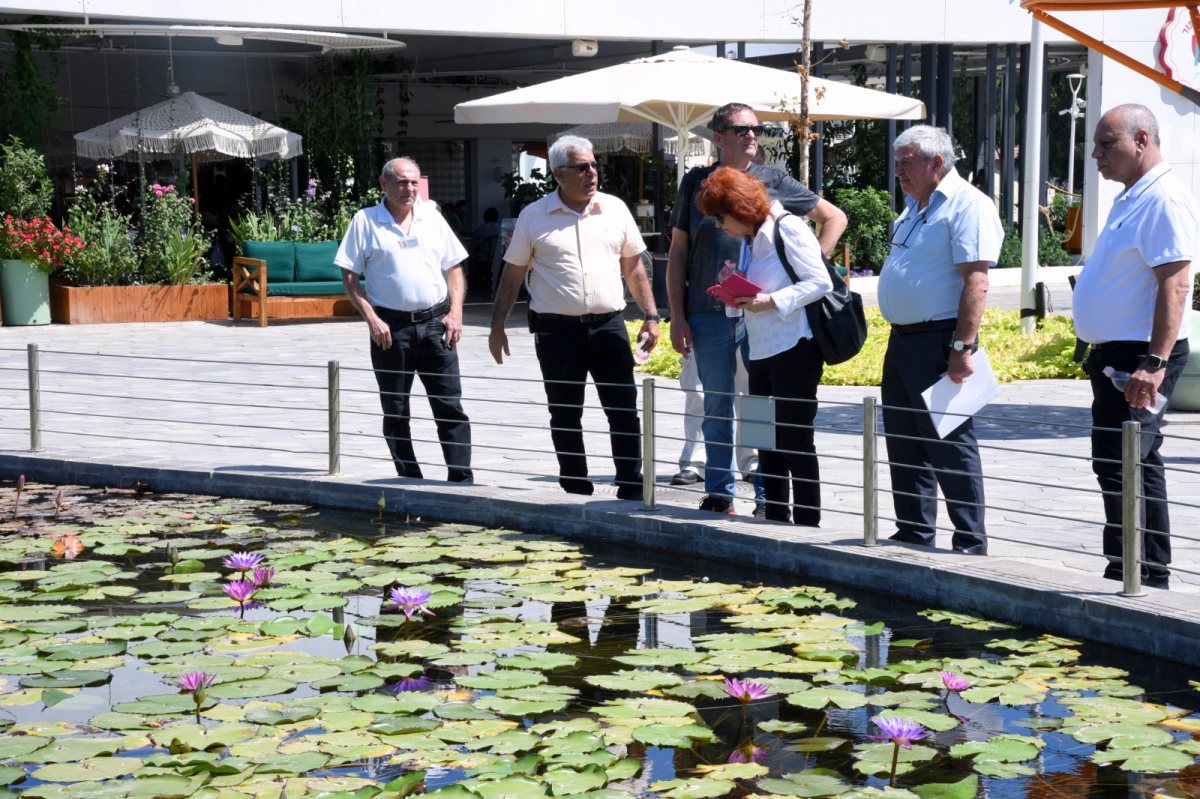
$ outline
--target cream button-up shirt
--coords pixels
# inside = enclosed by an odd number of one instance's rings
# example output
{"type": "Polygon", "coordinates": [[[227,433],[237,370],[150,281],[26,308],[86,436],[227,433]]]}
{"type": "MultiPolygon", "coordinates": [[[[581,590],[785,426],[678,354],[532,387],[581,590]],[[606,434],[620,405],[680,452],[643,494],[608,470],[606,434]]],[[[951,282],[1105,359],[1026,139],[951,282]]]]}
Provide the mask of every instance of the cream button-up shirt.
{"type": "Polygon", "coordinates": [[[531,308],[534,312],[575,316],[624,310],[625,300],[620,258],[639,255],[646,248],[634,219],[623,201],[611,195],[597,193],[581,214],[564,205],[556,191],[527,206],[519,216],[512,240],[504,254],[507,263],[529,270],[528,281],[531,308]]]}

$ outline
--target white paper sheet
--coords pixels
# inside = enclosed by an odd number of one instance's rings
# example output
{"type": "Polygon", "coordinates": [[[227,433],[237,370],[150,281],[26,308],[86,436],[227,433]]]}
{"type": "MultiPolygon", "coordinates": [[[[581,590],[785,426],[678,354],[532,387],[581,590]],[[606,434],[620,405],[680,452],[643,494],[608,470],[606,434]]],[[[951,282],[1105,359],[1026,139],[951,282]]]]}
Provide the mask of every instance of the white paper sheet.
{"type": "Polygon", "coordinates": [[[934,385],[921,393],[939,437],[944,438],[963,424],[966,418],[975,414],[1000,394],[1000,389],[987,356],[983,350],[979,350],[972,355],[973,374],[959,385],[953,382],[944,374],[934,385]]]}

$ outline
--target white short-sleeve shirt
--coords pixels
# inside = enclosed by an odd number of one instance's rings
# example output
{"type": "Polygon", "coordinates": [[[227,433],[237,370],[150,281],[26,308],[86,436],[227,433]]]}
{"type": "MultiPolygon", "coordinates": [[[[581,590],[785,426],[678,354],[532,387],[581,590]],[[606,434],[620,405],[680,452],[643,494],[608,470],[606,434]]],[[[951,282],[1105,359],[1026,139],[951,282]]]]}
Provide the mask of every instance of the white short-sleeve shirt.
{"type": "Polygon", "coordinates": [[[905,210],[893,226],[892,247],[882,269],[878,286],[878,297],[881,313],[892,324],[911,324],[956,318],[965,280],[958,265],[982,261],[994,265],[999,257],[1004,232],[994,203],[951,169],[939,183],[925,208],[920,210],[915,199],[907,198],[905,210]]]}
{"type": "Polygon", "coordinates": [[[631,213],[623,201],[611,195],[597,193],[581,214],[562,204],[559,194],[556,190],[526,207],[519,216],[512,240],[504,254],[504,262],[529,269],[530,308],[535,312],[575,316],[613,312],[625,308],[624,288],[620,263],[622,258],[640,254],[646,247],[631,213]]]}
{"type": "Polygon", "coordinates": [[[333,262],[340,268],[364,276],[364,291],[372,305],[400,311],[419,311],[435,307],[447,299],[448,293],[444,272],[467,259],[466,250],[432,203],[420,202],[412,208],[414,216],[408,236],[404,235],[385,204],[381,203],[375,206],[359,210],[352,219],[333,262]]]}
{"type": "MultiPolygon", "coordinates": [[[[1172,172],[1168,164],[1162,162],[1116,197],[1107,219],[1076,283],[1073,298],[1073,312],[1077,337],[1092,344],[1113,341],[1150,341],[1158,284],[1153,271],[1156,267],[1180,261],[1190,261],[1189,292],[1185,308],[1192,308],[1192,288],[1195,279],[1198,229],[1200,220],[1191,192],[1172,172]]],[[[1177,338],[1188,338],[1190,331],[1190,314],[1185,311],[1177,338]]]]}

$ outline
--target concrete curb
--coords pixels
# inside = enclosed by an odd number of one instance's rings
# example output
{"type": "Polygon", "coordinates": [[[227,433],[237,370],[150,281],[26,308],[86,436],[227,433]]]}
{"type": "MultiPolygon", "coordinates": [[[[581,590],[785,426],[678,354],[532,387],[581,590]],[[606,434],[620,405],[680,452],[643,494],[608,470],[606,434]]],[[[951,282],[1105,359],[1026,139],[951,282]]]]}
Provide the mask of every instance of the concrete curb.
{"type": "Polygon", "coordinates": [[[0,468],[38,482],[128,486],[141,482],[156,490],[271,500],[374,512],[382,492],[389,513],[555,534],[563,537],[644,547],[664,552],[762,567],[804,580],[852,586],[931,605],[969,612],[1191,664],[1197,662],[1196,640],[1200,640],[1200,596],[1148,589],[1145,597],[1127,598],[1116,595],[1119,584],[1071,570],[1041,566],[1006,558],[979,558],[891,543],[865,548],[858,533],[845,528],[814,530],[673,508],[646,511],[633,503],[600,497],[578,498],[547,490],[404,482],[393,479],[350,481],[317,473],[254,472],[190,468],[175,462],[137,465],[63,459],[26,454],[0,453],[0,468]]]}

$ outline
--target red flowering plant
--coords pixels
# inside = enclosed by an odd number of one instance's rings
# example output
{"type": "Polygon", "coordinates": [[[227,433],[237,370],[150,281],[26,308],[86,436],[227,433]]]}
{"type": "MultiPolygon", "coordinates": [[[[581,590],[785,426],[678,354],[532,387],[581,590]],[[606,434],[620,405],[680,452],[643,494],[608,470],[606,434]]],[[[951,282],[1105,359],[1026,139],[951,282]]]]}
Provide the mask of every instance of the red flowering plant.
{"type": "Polygon", "coordinates": [[[46,273],[52,272],[84,248],[84,243],[65,226],[60,230],[48,216],[42,216],[27,220],[18,219],[6,213],[0,233],[0,254],[3,258],[24,261],[33,264],[46,273]]]}

